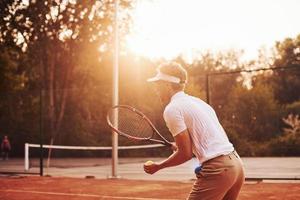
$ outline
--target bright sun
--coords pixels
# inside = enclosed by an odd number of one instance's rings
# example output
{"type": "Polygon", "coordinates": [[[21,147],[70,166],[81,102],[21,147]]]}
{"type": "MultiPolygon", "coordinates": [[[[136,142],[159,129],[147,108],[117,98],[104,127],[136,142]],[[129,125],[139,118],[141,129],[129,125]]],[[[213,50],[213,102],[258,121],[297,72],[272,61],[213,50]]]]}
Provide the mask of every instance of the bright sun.
{"type": "Polygon", "coordinates": [[[245,56],[249,58],[253,58],[257,56],[257,50],[263,46],[268,47],[274,46],[276,40],[281,40],[287,37],[294,37],[300,33],[300,26],[298,26],[298,21],[300,14],[297,10],[300,6],[300,1],[294,0],[265,0],[263,1],[257,0],[154,0],[137,0],[136,6],[133,12],[133,24],[131,32],[126,39],[127,47],[134,53],[138,55],[148,57],[153,59],[162,57],[167,59],[171,59],[181,54],[191,61],[198,52],[209,50],[216,51],[232,49],[241,49],[245,50],[245,56]]]}

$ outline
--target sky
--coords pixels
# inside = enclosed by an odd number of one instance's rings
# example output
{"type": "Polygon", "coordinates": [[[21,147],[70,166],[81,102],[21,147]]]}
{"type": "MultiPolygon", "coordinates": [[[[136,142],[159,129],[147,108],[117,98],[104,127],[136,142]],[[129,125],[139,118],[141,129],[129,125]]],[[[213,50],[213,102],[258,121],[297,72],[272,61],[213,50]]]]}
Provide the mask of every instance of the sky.
{"type": "Polygon", "coordinates": [[[263,48],[269,49],[274,46],[276,41],[281,41],[288,37],[295,38],[300,32],[300,0],[138,0],[132,14],[133,18],[133,23],[131,28],[131,32],[126,39],[126,43],[131,52],[139,56],[144,56],[153,59],[160,58],[171,59],[182,53],[189,61],[200,52],[210,51],[215,52],[233,49],[240,50],[244,50],[244,58],[249,60],[257,57],[258,49],[263,48]]]}

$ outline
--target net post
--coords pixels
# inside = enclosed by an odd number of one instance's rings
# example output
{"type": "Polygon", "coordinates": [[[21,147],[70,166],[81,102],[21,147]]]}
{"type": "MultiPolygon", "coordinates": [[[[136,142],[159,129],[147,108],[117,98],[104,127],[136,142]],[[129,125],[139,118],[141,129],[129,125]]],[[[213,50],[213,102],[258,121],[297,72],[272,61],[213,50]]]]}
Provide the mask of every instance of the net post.
{"type": "Polygon", "coordinates": [[[44,91],[42,87],[40,90],[40,123],[39,127],[40,137],[40,155],[39,162],[40,172],[40,176],[43,176],[43,103],[44,91]]]}
{"type": "MultiPolygon", "coordinates": [[[[114,28],[115,33],[114,36],[114,49],[113,72],[113,77],[112,96],[112,104],[113,106],[118,105],[119,101],[119,56],[118,54],[119,50],[118,29],[118,12],[119,0],[115,0],[115,2],[114,7],[115,5],[114,28]]],[[[112,131],[112,171],[111,178],[116,178],[118,177],[117,173],[118,163],[118,136],[116,132],[112,131]]],[[[118,114],[116,113],[113,118],[113,123],[117,125],[118,121],[118,114]]]]}
{"type": "Polygon", "coordinates": [[[25,154],[24,159],[24,163],[25,171],[28,171],[29,169],[29,144],[27,143],[25,143],[25,152],[24,150],[25,154]]]}

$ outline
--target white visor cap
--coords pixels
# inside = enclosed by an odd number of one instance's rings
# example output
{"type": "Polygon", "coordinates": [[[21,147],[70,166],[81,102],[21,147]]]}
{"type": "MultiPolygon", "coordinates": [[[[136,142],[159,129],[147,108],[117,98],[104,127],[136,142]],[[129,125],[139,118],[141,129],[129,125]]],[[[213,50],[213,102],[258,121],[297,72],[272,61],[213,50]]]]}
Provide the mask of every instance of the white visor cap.
{"type": "Polygon", "coordinates": [[[163,73],[159,71],[158,72],[154,77],[147,79],[148,82],[155,82],[161,80],[173,83],[177,83],[178,84],[182,83],[186,83],[184,80],[184,82],[180,80],[180,78],[166,74],[163,73]]]}

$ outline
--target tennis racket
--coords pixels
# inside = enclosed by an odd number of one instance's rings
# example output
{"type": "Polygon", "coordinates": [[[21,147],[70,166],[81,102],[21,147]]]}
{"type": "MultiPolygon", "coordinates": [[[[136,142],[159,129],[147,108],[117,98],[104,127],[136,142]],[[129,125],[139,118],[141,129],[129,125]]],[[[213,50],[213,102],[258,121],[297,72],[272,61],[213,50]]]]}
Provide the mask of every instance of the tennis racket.
{"type": "Polygon", "coordinates": [[[155,127],[148,117],[146,116],[140,111],[133,107],[126,105],[119,105],[111,107],[107,114],[107,122],[110,127],[117,133],[130,139],[141,141],[149,141],[155,143],[166,145],[171,147],[173,145],[169,141],[164,138],[155,127]],[[154,139],[155,135],[161,139],[154,139]]]}

